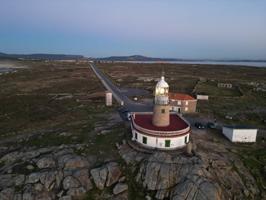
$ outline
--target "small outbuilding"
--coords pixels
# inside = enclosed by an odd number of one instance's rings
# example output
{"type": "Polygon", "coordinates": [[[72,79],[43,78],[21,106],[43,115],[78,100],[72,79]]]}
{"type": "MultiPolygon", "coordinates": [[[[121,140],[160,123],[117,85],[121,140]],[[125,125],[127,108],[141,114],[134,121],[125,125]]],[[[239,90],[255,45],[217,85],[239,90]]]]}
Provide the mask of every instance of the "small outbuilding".
{"type": "Polygon", "coordinates": [[[209,98],[209,96],[205,94],[197,94],[196,98],[197,96],[197,100],[208,100],[209,98]]]}
{"type": "Polygon", "coordinates": [[[108,91],[105,92],[106,106],[112,106],[112,92],[108,91]]]}
{"type": "Polygon", "coordinates": [[[175,111],[179,113],[192,113],[196,112],[197,101],[198,100],[187,94],[179,93],[169,93],[169,101],[171,108],[172,111],[175,111]]]}
{"type": "Polygon", "coordinates": [[[244,142],[242,143],[256,142],[257,133],[258,129],[250,127],[242,126],[224,126],[222,131],[225,136],[232,142],[244,142]]]}

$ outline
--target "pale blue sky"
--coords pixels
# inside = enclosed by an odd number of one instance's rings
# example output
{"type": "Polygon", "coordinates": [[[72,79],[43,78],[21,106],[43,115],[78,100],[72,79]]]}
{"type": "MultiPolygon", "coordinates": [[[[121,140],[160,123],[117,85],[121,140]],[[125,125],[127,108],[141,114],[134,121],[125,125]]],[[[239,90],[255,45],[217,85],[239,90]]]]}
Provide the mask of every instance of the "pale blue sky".
{"type": "Polygon", "coordinates": [[[229,58],[266,59],[266,1],[262,0],[0,0],[0,51],[10,53],[53,53],[82,54],[88,56],[99,57],[115,55],[128,55],[139,54],[148,56],[186,58],[229,58]]]}

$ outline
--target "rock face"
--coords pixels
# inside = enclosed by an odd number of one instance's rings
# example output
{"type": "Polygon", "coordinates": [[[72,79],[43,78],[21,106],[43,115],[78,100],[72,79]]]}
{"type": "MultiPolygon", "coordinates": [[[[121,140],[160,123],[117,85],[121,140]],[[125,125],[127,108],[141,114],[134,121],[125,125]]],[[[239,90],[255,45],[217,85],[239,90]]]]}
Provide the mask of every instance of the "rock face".
{"type": "Polygon", "coordinates": [[[51,157],[44,157],[39,160],[38,161],[36,164],[37,164],[38,168],[42,169],[45,168],[52,168],[56,167],[56,164],[53,158],[51,157]]]}
{"type": "Polygon", "coordinates": [[[164,190],[172,187],[179,183],[189,174],[195,169],[195,166],[199,166],[200,161],[197,157],[192,158],[176,157],[172,158],[170,154],[164,153],[156,153],[141,164],[139,172],[137,176],[137,181],[142,183],[143,187],[147,188],[149,190],[164,190]]]}
{"type": "Polygon", "coordinates": [[[124,183],[118,183],[118,185],[117,183],[113,189],[113,194],[115,194],[116,195],[125,191],[128,190],[128,185],[124,183]]]}
{"type": "Polygon", "coordinates": [[[173,156],[166,153],[160,152],[154,154],[150,156],[150,158],[142,162],[136,179],[140,183],[147,189],[152,191],[156,191],[156,199],[164,199],[170,195],[171,200],[193,199],[206,199],[206,197],[217,200],[223,199],[221,192],[221,188],[214,182],[209,179],[213,176],[204,168],[203,163],[201,159],[197,157],[173,156]]]}
{"type": "Polygon", "coordinates": [[[208,199],[215,199],[220,200],[221,198],[221,190],[218,185],[214,184],[214,183],[199,176],[192,176],[192,177],[180,183],[172,190],[171,195],[171,199],[174,200],[193,199],[193,200],[208,199]]]}
{"type": "MultiPolygon", "coordinates": [[[[201,152],[195,156],[188,156],[180,154],[176,154],[163,152],[158,152],[148,155],[144,155],[129,147],[129,145],[123,145],[119,147],[120,155],[125,161],[133,166],[140,166],[139,168],[133,167],[133,169],[137,171],[136,181],[144,187],[147,190],[155,194],[155,199],[162,199],[179,200],[188,199],[186,200],[210,199],[217,200],[230,199],[235,196],[238,199],[253,199],[259,193],[254,179],[239,160],[236,164],[237,159],[233,157],[235,162],[234,166],[239,169],[236,171],[232,170],[232,164],[230,160],[222,157],[221,154],[214,152],[201,152]],[[227,184],[231,188],[224,188],[227,184]]],[[[218,152],[222,152],[220,148],[218,152]]]]}
{"type": "Polygon", "coordinates": [[[108,163],[99,168],[92,169],[90,173],[91,173],[93,179],[95,184],[98,189],[103,190],[105,186],[106,187],[109,187],[118,181],[122,173],[120,169],[118,164],[113,162],[109,162],[111,163],[108,163]]]}
{"type": "Polygon", "coordinates": [[[37,199],[42,200],[64,199],[79,198],[94,187],[93,186],[90,180],[89,170],[89,166],[92,165],[87,158],[74,154],[73,150],[57,148],[52,150],[42,149],[30,152],[12,152],[2,157],[1,159],[5,164],[0,170],[0,199],[6,199],[31,200],[37,199]],[[21,174],[17,173],[17,170],[23,171],[27,171],[28,175],[21,174]],[[26,167],[30,165],[33,166],[32,168],[26,167]],[[7,173],[9,172],[14,172],[14,174],[7,173]],[[27,164],[23,164],[24,160],[27,164]]]}

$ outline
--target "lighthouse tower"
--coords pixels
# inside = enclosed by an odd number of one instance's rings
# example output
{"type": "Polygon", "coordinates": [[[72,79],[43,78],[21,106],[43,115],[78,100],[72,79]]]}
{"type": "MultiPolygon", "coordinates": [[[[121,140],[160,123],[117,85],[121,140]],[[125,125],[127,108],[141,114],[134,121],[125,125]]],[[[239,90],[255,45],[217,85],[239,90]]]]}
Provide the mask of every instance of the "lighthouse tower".
{"type": "Polygon", "coordinates": [[[169,110],[170,110],[168,94],[169,89],[169,85],[168,84],[165,80],[164,76],[162,76],[160,81],[157,84],[155,90],[155,98],[153,114],[152,122],[154,126],[160,127],[164,127],[169,126],[170,122],[170,117],[169,110]]]}

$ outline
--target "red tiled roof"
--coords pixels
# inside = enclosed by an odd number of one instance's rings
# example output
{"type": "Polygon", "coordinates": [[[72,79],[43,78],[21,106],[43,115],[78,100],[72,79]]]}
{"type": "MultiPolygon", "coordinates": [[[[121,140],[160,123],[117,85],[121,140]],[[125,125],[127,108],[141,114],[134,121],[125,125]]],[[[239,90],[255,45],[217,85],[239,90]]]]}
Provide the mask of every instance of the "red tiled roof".
{"type": "Polygon", "coordinates": [[[165,127],[158,127],[153,125],[152,122],[152,114],[144,114],[136,113],[135,116],[135,120],[133,116],[133,119],[135,123],[135,124],[141,127],[149,130],[158,131],[175,131],[182,130],[188,127],[189,125],[181,118],[176,114],[170,114],[170,125],[165,127]]]}
{"type": "Polygon", "coordinates": [[[172,100],[170,99],[179,100],[194,100],[196,99],[191,96],[187,94],[179,93],[169,93],[169,99],[172,100]]]}

